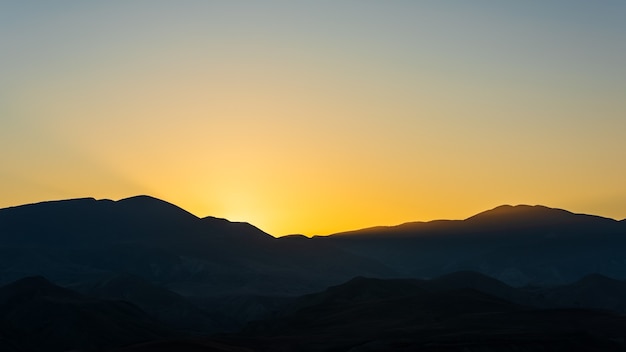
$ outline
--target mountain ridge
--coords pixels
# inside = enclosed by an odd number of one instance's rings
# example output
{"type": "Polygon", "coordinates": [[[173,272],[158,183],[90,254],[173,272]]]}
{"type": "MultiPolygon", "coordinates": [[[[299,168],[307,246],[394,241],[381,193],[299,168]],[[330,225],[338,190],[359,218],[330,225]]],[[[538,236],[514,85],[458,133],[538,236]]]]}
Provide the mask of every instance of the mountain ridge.
{"type": "Polygon", "coordinates": [[[513,219],[533,219],[537,220],[537,215],[541,218],[551,215],[563,220],[577,218],[580,220],[584,219],[588,221],[603,221],[609,223],[619,223],[624,220],[617,220],[612,218],[589,214],[571,212],[567,210],[559,208],[554,208],[542,205],[528,205],[524,204],[512,205],[504,204],[488,210],[477,213],[464,219],[438,219],[427,221],[410,221],[395,225],[385,225],[369,227],[354,230],[344,231],[322,236],[313,236],[316,237],[345,236],[376,233],[382,231],[396,230],[401,231],[412,231],[418,228],[422,228],[443,225],[454,226],[466,223],[473,223],[478,224],[482,222],[492,221],[508,222],[513,219]]]}
{"type": "MultiPolygon", "coordinates": [[[[277,305],[259,320],[252,319],[238,332],[210,334],[210,330],[202,329],[192,334],[171,321],[163,326],[144,313],[142,306],[168,310],[173,302],[171,293],[163,292],[155,300],[153,286],[133,297],[127,295],[137,289],[136,283],[145,286],[141,279],[126,276],[107,278],[91,287],[105,290],[87,295],[54,285],[43,277],[28,277],[0,287],[0,297],[8,296],[9,300],[0,300],[0,351],[56,352],[78,349],[88,351],[140,351],[311,351],[463,351],[478,349],[488,351],[543,351],[547,350],[588,351],[623,351],[626,322],[623,312],[626,282],[593,273],[571,284],[540,289],[515,288],[478,272],[460,271],[428,280],[412,279],[383,279],[358,276],[340,284],[309,294],[296,297],[277,305]],[[605,284],[616,287],[614,291],[606,288],[605,284]],[[113,296],[103,300],[101,294],[113,296]]],[[[197,318],[189,316],[189,324],[197,318]]]]}
{"type": "MultiPolygon", "coordinates": [[[[390,229],[404,228],[426,224],[449,223],[455,223],[461,221],[473,221],[494,218],[502,216],[516,216],[533,211],[535,215],[543,213],[559,214],[565,216],[581,216],[591,219],[602,220],[606,220],[614,222],[626,222],[626,218],[620,220],[599,215],[583,213],[576,213],[565,209],[540,205],[517,204],[517,205],[503,204],[487,210],[482,211],[463,219],[437,219],[425,221],[408,221],[394,225],[380,225],[337,232],[325,235],[314,235],[310,237],[323,237],[339,235],[352,234],[357,232],[390,229]]],[[[200,220],[223,221],[238,224],[236,223],[247,224],[256,227],[248,222],[242,221],[232,221],[225,218],[210,216],[197,216],[181,207],[167,201],[148,195],[136,195],[117,200],[113,200],[106,198],[99,199],[92,197],[82,197],[34,202],[0,208],[0,212],[12,209],[24,209],[36,206],[64,205],[81,203],[86,204],[103,203],[101,204],[113,203],[143,207],[147,205],[154,209],[159,207],[164,208],[176,209],[182,212],[200,220]]]]}
{"type": "Polygon", "coordinates": [[[166,337],[181,335],[155,321],[136,306],[124,301],[104,300],[86,296],[54,284],[42,276],[23,278],[0,288],[0,344],[8,342],[19,351],[41,352],[46,351],[58,352],[71,350],[100,351],[110,348],[166,337]]]}
{"type": "Polygon", "coordinates": [[[153,282],[165,283],[169,288],[186,295],[227,294],[262,294],[284,290],[286,294],[297,294],[340,282],[360,273],[372,275],[388,275],[391,270],[371,259],[361,257],[321,243],[305,246],[287,241],[280,241],[251,224],[210,217],[200,218],[174,205],[149,196],[136,196],[116,201],[88,198],[37,203],[23,206],[0,209],[0,283],[31,275],[43,275],[59,283],[82,282],[96,275],[127,272],[153,282]]]}
{"type": "Polygon", "coordinates": [[[626,249],[626,222],[592,215],[576,214],[562,209],[527,205],[502,205],[462,220],[438,220],[427,222],[412,222],[390,227],[378,227],[310,238],[292,236],[276,238],[251,224],[212,217],[200,218],[175,205],[150,196],[135,196],[116,201],[87,198],[46,202],[0,209],[0,283],[28,275],[44,275],[62,283],[71,283],[96,275],[128,271],[151,282],[165,283],[168,288],[184,295],[228,294],[265,295],[269,293],[301,294],[342,282],[354,276],[428,278],[462,270],[477,271],[504,281],[510,285],[567,283],[594,272],[622,279],[626,278],[626,264],[621,253],[626,249]]]}
{"type": "MultiPolygon", "coordinates": [[[[503,204],[493,208],[480,212],[463,219],[437,219],[425,221],[408,221],[395,225],[380,225],[338,232],[325,235],[315,235],[310,237],[322,237],[352,234],[360,232],[366,232],[390,229],[397,229],[430,224],[455,223],[465,221],[473,221],[503,217],[517,216],[531,212],[535,215],[544,215],[548,213],[557,214],[564,216],[579,216],[599,220],[617,222],[626,222],[626,218],[620,220],[608,217],[598,215],[583,213],[575,213],[565,209],[540,205],[517,204],[517,205],[503,204]]],[[[25,209],[33,207],[39,207],[55,205],[86,204],[103,203],[101,204],[115,203],[121,205],[127,206],[131,205],[136,208],[149,206],[153,210],[167,208],[174,209],[188,215],[200,220],[219,221],[224,221],[237,224],[245,224],[256,227],[254,225],[244,221],[233,221],[223,218],[212,216],[197,216],[181,207],[161,199],[148,195],[136,195],[117,200],[113,200],[105,198],[101,199],[97,199],[93,197],[83,197],[53,200],[48,200],[17,205],[0,208],[0,212],[12,209],[25,209]]]]}

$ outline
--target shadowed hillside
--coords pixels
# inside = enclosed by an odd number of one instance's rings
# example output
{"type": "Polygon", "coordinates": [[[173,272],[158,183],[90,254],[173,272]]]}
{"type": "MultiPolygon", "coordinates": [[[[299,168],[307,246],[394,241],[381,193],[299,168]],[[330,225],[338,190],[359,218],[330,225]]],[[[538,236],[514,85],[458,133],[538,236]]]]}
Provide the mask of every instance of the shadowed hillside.
{"type": "MultiPolygon", "coordinates": [[[[598,275],[592,275],[572,284],[547,288],[514,288],[478,272],[455,272],[432,280],[356,278],[316,293],[295,297],[274,306],[272,314],[261,320],[251,322],[239,333],[210,335],[211,325],[218,322],[178,295],[147,283],[136,277],[122,276],[83,285],[82,290],[96,295],[125,298],[138,304],[92,298],[52,284],[41,277],[28,277],[0,288],[0,346],[3,351],[39,352],[78,349],[85,351],[176,351],[180,352],[213,351],[219,352],[320,351],[559,351],[623,351],[626,334],[626,317],[609,312],[624,306],[623,282],[598,275]],[[189,333],[190,327],[206,327],[210,323],[208,330],[189,333]],[[145,314],[138,306],[144,307],[153,314],[145,314]]],[[[229,306],[225,311],[236,310],[236,306],[229,306]]]]}
{"type": "Polygon", "coordinates": [[[606,312],[578,309],[540,309],[512,303],[468,286],[500,290],[507,285],[474,273],[458,273],[434,280],[388,280],[357,278],[319,293],[303,296],[284,312],[282,316],[274,319],[251,323],[241,335],[231,337],[233,342],[246,346],[256,346],[259,351],[543,351],[623,351],[626,334],[626,318],[606,312]]]}
{"type": "Polygon", "coordinates": [[[548,305],[560,307],[579,307],[599,309],[621,313],[626,313],[626,281],[617,280],[598,274],[591,274],[574,283],[561,286],[544,288],[536,292],[544,302],[548,305]]]}
{"type": "Polygon", "coordinates": [[[122,300],[134,304],[157,320],[170,327],[187,332],[206,333],[225,330],[233,330],[237,326],[230,319],[216,312],[208,312],[204,311],[179,294],[150,283],[140,277],[124,274],[118,274],[97,281],[84,283],[72,286],[73,289],[91,297],[110,300],[122,300]]]}
{"type": "Polygon", "coordinates": [[[0,282],[6,282],[30,275],[43,275],[56,282],[68,284],[89,280],[96,275],[116,273],[129,273],[187,295],[258,294],[265,293],[291,295],[314,291],[364,273],[375,276],[391,275],[393,271],[375,261],[342,251],[334,246],[318,243],[307,245],[279,241],[249,224],[208,217],[201,219],[169,203],[145,195],[116,201],[84,199],[39,203],[0,210],[0,282]]]}
{"type": "Polygon", "coordinates": [[[59,283],[83,282],[95,275],[129,273],[174,290],[186,296],[210,297],[240,295],[251,296],[276,295],[291,296],[314,291],[359,275],[384,278],[397,277],[427,278],[462,270],[478,271],[513,285],[568,283],[592,272],[626,280],[626,260],[622,254],[626,246],[626,222],[538,206],[501,206],[463,220],[446,220],[410,223],[391,227],[378,227],[310,239],[298,235],[276,239],[247,223],[235,223],[213,217],[199,218],[169,203],[145,195],[116,201],[85,199],[50,202],[0,209],[0,282],[7,282],[29,275],[43,275],[59,283]]]}
{"type": "Polygon", "coordinates": [[[392,227],[379,227],[322,237],[290,236],[276,239],[251,225],[211,217],[199,218],[171,204],[145,195],[116,201],[84,199],[39,203],[0,210],[0,283],[40,274],[53,282],[80,291],[81,295],[36,278],[0,288],[2,323],[0,347],[8,351],[40,351],[43,345],[26,337],[34,334],[59,349],[65,346],[122,347],[123,341],[146,343],[124,347],[126,351],[153,349],[236,351],[286,351],[463,350],[475,345],[486,350],[538,350],[545,348],[567,350],[585,345],[591,350],[609,350],[620,345],[623,318],[613,314],[625,312],[626,222],[538,206],[502,206],[464,220],[409,223],[392,227]],[[512,347],[503,348],[504,341],[513,341],[512,347]],[[161,340],[173,331],[179,336],[161,340]],[[225,335],[206,337],[217,332],[225,335]],[[244,333],[233,333],[244,327],[244,333]]]}
{"type": "Polygon", "coordinates": [[[174,336],[173,331],[159,324],[137,307],[126,302],[101,300],[81,295],[77,293],[54,285],[41,277],[28,277],[0,288],[0,327],[2,344],[12,347],[16,351],[65,351],[74,349],[95,350],[123,346],[128,344],[174,336]]]}
{"type": "Polygon", "coordinates": [[[626,278],[626,260],[621,254],[626,248],[626,223],[596,216],[571,213],[567,211],[539,206],[501,206],[463,220],[446,220],[410,223],[391,227],[378,227],[314,238],[317,241],[331,243],[347,251],[379,261],[389,266],[404,276],[427,278],[461,270],[479,271],[514,285],[522,285],[530,283],[551,284],[570,282],[590,273],[600,273],[619,278],[626,278]]]}

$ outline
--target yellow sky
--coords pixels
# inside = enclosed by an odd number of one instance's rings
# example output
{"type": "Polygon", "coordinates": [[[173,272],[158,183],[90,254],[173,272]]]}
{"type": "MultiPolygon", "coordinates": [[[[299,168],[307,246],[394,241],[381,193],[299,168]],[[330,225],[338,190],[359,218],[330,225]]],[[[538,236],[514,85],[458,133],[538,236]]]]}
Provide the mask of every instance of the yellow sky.
{"type": "Polygon", "coordinates": [[[466,217],[501,204],[540,204],[623,219],[626,215],[626,99],[626,57],[624,5],[615,1],[592,6],[574,0],[565,8],[542,2],[508,5],[479,2],[470,7],[458,1],[440,5],[411,2],[265,2],[223,2],[185,1],[177,3],[111,1],[104,4],[49,3],[33,1],[29,6],[8,2],[0,6],[0,43],[7,53],[0,60],[0,125],[0,207],[52,199],[90,196],[115,199],[146,193],[176,204],[200,216],[210,215],[249,222],[276,236],[292,233],[323,234],[376,225],[390,225],[408,221],[466,217]]]}

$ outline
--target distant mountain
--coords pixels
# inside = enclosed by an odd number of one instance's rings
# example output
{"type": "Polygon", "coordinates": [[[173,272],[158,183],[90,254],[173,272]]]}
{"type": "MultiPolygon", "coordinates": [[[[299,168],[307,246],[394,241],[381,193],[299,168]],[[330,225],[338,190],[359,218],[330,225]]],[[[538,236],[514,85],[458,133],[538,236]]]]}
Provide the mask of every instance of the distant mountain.
{"type": "Polygon", "coordinates": [[[355,254],[376,260],[392,268],[402,276],[426,278],[463,270],[477,271],[497,278],[513,285],[538,284],[560,284],[573,281],[591,273],[600,273],[619,278],[626,278],[626,261],[622,254],[626,249],[626,222],[595,216],[573,213],[563,210],[537,206],[520,205],[516,206],[501,206],[463,220],[443,220],[428,222],[417,222],[388,227],[377,227],[337,234],[325,237],[315,237],[315,241],[328,243],[355,254]]]}
{"type": "Polygon", "coordinates": [[[598,274],[591,274],[574,283],[561,286],[544,288],[538,291],[537,293],[546,305],[557,307],[566,307],[589,308],[600,309],[624,314],[626,311],[626,281],[617,280],[598,274]]]}
{"type": "MultiPolygon", "coordinates": [[[[412,297],[427,297],[462,290],[477,291],[508,302],[523,306],[535,306],[537,299],[535,295],[524,290],[512,287],[498,280],[476,272],[466,271],[460,271],[438,277],[430,280],[410,279],[384,279],[357,277],[341,285],[333,286],[322,292],[303,296],[286,306],[285,311],[295,311],[308,306],[356,304],[362,302],[412,297]]],[[[586,307],[580,305],[576,308],[586,307]]]]}
{"type": "Polygon", "coordinates": [[[212,217],[200,218],[170,203],[146,195],[114,201],[89,198],[47,202],[0,209],[0,283],[6,283],[26,276],[42,275],[56,283],[67,285],[91,282],[95,277],[130,274],[200,303],[203,310],[214,311],[226,305],[239,312],[237,321],[260,318],[272,310],[280,299],[318,291],[358,276],[385,278],[430,278],[459,271],[479,272],[516,286],[531,284],[550,285],[570,283],[588,274],[597,273],[619,279],[626,279],[626,222],[539,206],[501,206],[463,220],[445,220],[407,223],[399,226],[378,227],[321,237],[289,236],[277,239],[248,223],[240,223],[212,217]]]}
{"type": "Polygon", "coordinates": [[[220,313],[204,311],[179,294],[153,284],[137,276],[126,274],[115,274],[100,280],[73,285],[73,289],[91,297],[110,300],[122,300],[134,304],[160,322],[169,327],[179,330],[204,334],[236,328],[236,325],[220,313]]]}
{"type": "Polygon", "coordinates": [[[551,208],[539,205],[532,206],[526,205],[519,205],[515,206],[507,205],[503,205],[493,209],[477,214],[465,220],[472,227],[476,227],[483,231],[488,228],[495,230],[529,228],[534,229],[539,228],[560,230],[564,227],[583,226],[610,226],[615,225],[615,220],[598,216],[582,214],[577,214],[561,209],[551,208]]]}
{"type": "Polygon", "coordinates": [[[243,334],[258,337],[291,337],[297,341],[293,350],[300,348],[304,350],[349,350],[337,348],[344,343],[356,346],[386,333],[400,329],[405,330],[460,314],[512,311],[521,309],[515,305],[477,291],[469,289],[442,291],[434,293],[420,288],[417,280],[388,280],[356,278],[344,284],[333,287],[320,293],[302,296],[284,316],[270,320],[251,323],[243,334]]]}
{"type": "Polygon", "coordinates": [[[432,291],[445,291],[457,289],[474,289],[487,294],[520,304],[528,304],[531,300],[528,295],[498,280],[480,273],[471,271],[460,271],[441,276],[433,279],[424,281],[423,286],[432,291]]]}
{"type": "Polygon", "coordinates": [[[565,229],[587,230],[600,228],[612,231],[618,231],[623,230],[618,221],[608,218],[583,214],[576,214],[565,210],[540,206],[519,205],[515,206],[503,205],[490,210],[479,213],[464,220],[438,220],[427,222],[410,222],[395,226],[381,226],[334,234],[333,237],[375,237],[379,236],[392,237],[402,237],[431,236],[437,234],[459,235],[470,233],[479,233],[488,235],[494,232],[510,231],[515,234],[529,230],[533,230],[540,235],[558,235],[565,229]]]}
{"type": "Polygon", "coordinates": [[[42,275],[57,283],[66,284],[81,283],[106,274],[129,273],[188,296],[252,295],[267,294],[294,295],[321,289],[329,285],[342,282],[356,275],[385,276],[394,274],[392,270],[374,260],[357,256],[330,245],[319,243],[298,243],[278,240],[250,224],[209,217],[201,219],[169,203],[147,196],[138,196],[118,201],[83,199],[47,202],[0,209],[0,284],[31,275],[42,275]]]}
{"type": "Polygon", "coordinates": [[[42,277],[28,277],[0,288],[0,346],[12,346],[7,350],[24,351],[44,351],[48,352],[73,350],[98,351],[104,348],[120,347],[132,343],[176,336],[171,330],[165,328],[153,320],[136,306],[125,302],[93,299],[54,285],[42,277]]]}
{"type": "Polygon", "coordinates": [[[200,218],[172,204],[147,196],[138,196],[117,201],[84,199],[47,202],[0,209],[0,284],[13,282],[0,288],[0,351],[23,352],[113,349],[126,352],[155,350],[200,351],[447,351],[624,350],[626,323],[626,308],[626,222],[538,206],[501,206],[466,219],[407,223],[399,226],[379,227],[314,238],[295,235],[276,239],[250,224],[211,217],[200,218]],[[232,332],[245,325],[242,333],[232,332]]]}

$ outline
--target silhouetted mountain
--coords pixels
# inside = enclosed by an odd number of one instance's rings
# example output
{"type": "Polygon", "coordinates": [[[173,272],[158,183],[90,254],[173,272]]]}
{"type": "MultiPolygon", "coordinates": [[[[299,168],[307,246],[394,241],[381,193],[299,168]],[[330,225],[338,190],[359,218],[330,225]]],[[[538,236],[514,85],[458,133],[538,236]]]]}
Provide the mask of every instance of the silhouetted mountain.
{"type": "Polygon", "coordinates": [[[568,229],[597,228],[619,231],[623,229],[616,220],[591,215],[571,213],[565,210],[539,206],[517,205],[518,206],[503,205],[475,215],[463,220],[438,220],[427,222],[410,222],[395,226],[381,226],[334,234],[333,237],[370,237],[374,236],[397,237],[404,237],[429,236],[439,234],[456,234],[479,233],[487,235],[493,232],[510,231],[515,234],[529,230],[533,230],[535,235],[559,235],[564,229],[568,229]]]}
{"type": "Polygon", "coordinates": [[[379,261],[405,276],[425,278],[462,270],[469,270],[481,272],[515,285],[531,283],[561,283],[570,282],[588,274],[596,272],[626,279],[626,264],[621,253],[626,249],[626,223],[595,216],[571,213],[563,210],[537,206],[501,206],[463,220],[443,220],[428,222],[418,222],[389,227],[378,227],[314,238],[315,241],[331,243],[344,250],[379,261]]]}
{"type": "Polygon", "coordinates": [[[575,214],[565,210],[546,207],[538,205],[534,206],[524,205],[510,206],[512,205],[503,205],[493,209],[477,214],[465,220],[471,227],[477,227],[482,231],[489,228],[493,230],[512,229],[516,230],[525,228],[536,229],[540,228],[545,229],[552,227],[557,231],[561,230],[563,227],[572,228],[575,226],[584,226],[588,225],[596,227],[603,225],[613,225],[615,220],[592,215],[580,214],[575,214]]]}
{"type": "MultiPolygon", "coordinates": [[[[243,332],[210,336],[176,336],[155,322],[152,317],[130,303],[95,299],[52,284],[42,277],[26,278],[0,288],[0,346],[3,351],[59,351],[76,347],[86,351],[113,348],[115,352],[166,351],[194,352],[199,351],[233,352],[258,351],[483,351],[622,351],[626,346],[626,317],[603,311],[579,309],[583,307],[611,309],[624,302],[624,282],[594,274],[568,285],[541,289],[514,288],[480,273],[466,271],[449,274],[429,280],[411,279],[382,279],[358,277],[320,292],[289,299],[273,306],[271,318],[250,323],[243,332]]],[[[161,316],[161,320],[172,319],[176,323],[196,324],[207,317],[183,297],[133,276],[121,275],[81,286],[83,291],[98,295],[132,300],[161,316]]],[[[239,309],[244,304],[235,303],[225,307],[226,311],[239,309]]]]}
{"type": "Polygon", "coordinates": [[[428,292],[422,288],[422,282],[414,279],[377,279],[361,277],[356,277],[340,285],[330,287],[324,291],[300,297],[286,305],[278,315],[283,315],[295,312],[310,307],[343,305],[344,304],[355,304],[368,301],[386,299],[390,299],[424,294],[428,292]]]}
{"type": "MultiPolygon", "coordinates": [[[[299,297],[278,311],[273,318],[250,323],[243,332],[203,338],[177,339],[133,345],[123,348],[118,352],[151,351],[329,351],[563,351],[623,351],[626,334],[626,317],[600,311],[577,309],[539,309],[526,304],[520,305],[502,299],[501,295],[516,296],[510,292],[529,294],[526,288],[514,288],[479,273],[465,271],[454,273],[430,280],[406,279],[378,279],[358,277],[320,292],[299,297]],[[494,291],[496,295],[487,294],[483,291],[494,291]]],[[[580,281],[585,285],[599,285],[598,289],[610,289],[615,282],[595,275],[580,281]]],[[[545,291],[536,292],[538,298],[545,291]]]]}
{"type": "Polygon", "coordinates": [[[0,282],[6,282],[30,275],[43,275],[56,282],[67,284],[86,281],[97,275],[126,272],[142,277],[151,282],[157,282],[186,295],[261,294],[265,293],[296,294],[314,291],[365,272],[369,275],[389,275],[392,271],[379,263],[343,251],[333,246],[314,244],[310,248],[297,244],[280,242],[252,225],[209,217],[201,219],[169,203],[147,196],[139,196],[118,201],[83,199],[38,203],[0,210],[0,282]]]}
{"type": "Polygon", "coordinates": [[[565,307],[588,308],[601,309],[621,313],[626,313],[626,281],[615,280],[599,274],[591,274],[574,283],[566,285],[542,289],[538,293],[547,305],[558,307],[565,307]]]}
{"type": "Polygon", "coordinates": [[[357,277],[343,284],[331,287],[322,292],[303,296],[290,304],[286,310],[293,311],[309,306],[325,304],[351,304],[375,300],[390,299],[414,296],[422,297],[447,292],[462,290],[474,290],[512,303],[533,306],[536,300],[533,295],[523,290],[511,287],[498,280],[476,272],[462,271],[441,276],[430,280],[408,279],[382,279],[357,277]]]}
{"type": "Polygon", "coordinates": [[[226,317],[228,324],[221,331],[237,331],[244,327],[249,321],[265,319],[273,317],[286,306],[296,300],[298,296],[294,296],[272,295],[273,296],[235,294],[215,297],[189,297],[190,300],[198,306],[211,310],[212,315],[216,313],[218,317],[226,317]]]}
{"type": "MultiPolygon", "coordinates": [[[[361,334],[377,334],[373,327],[385,331],[435,329],[441,324],[456,334],[469,324],[481,324],[484,315],[488,333],[499,319],[526,333],[513,338],[528,339],[523,322],[536,323],[533,316],[512,313],[529,308],[568,308],[560,313],[541,313],[556,321],[570,317],[574,321],[585,316],[599,321],[598,325],[611,327],[613,316],[570,309],[581,307],[623,311],[621,282],[592,276],[570,286],[553,287],[595,273],[626,279],[626,222],[538,206],[502,206],[464,220],[409,223],[391,227],[379,227],[312,239],[297,235],[276,239],[248,223],[239,223],[213,217],[199,218],[169,203],[148,196],[139,196],[118,201],[86,199],[39,203],[0,210],[0,283],[28,276],[42,275],[59,284],[77,288],[94,296],[128,300],[147,311],[146,320],[156,319],[178,329],[196,331],[230,331],[252,320],[266,319],[265,323],[248,328],[250,335],[238,335],[237,345],[255,350],[254,345],[238,343],[249,338],[256,342],[263,333],[272,341],[280,329],[309,338],[317,333],[338,337],[344,329],[350,337],[362,330],[361,334]],[[550,284],[550,287],[516,289],[510,285],[550,284]]],[[[10,351],[14,340],[2,340],[2,336],[26,336],[6,323],[0,335],[0,346],[10,351]]],[[[557,333],[539,323],[538,337],[557,333]]],[[[202,340],[201,344],[221,342],[217,340],[202,340]]],[[[481,333],[469,339],[484,337],[481,333]]]]}
{"type": "Polygon", "coordinates": [[[247,346],[254,346],[263,351],[432,351],[591,351],[621,351],[624,347],[626,318],[607,313],[583,310],[539,310],[515,304],[470,288],[457,287],[475,286],[504,289],[506,285],[478,274],[464,272],[432,280],[389,280],[357,278],[319,293],[303,296],[279,318],[251,323],[242,335],[231,336],[232,343],[247,346]]]}
{"type": "Polygon", "coordinates": [[[434,291],[443,291],[457,289],[474,289],[515,303],[526,304],[530,302],[530,297],[524,293],[498,280],[480,273],[471,271],[460,271],[441,276],[431,280],[424,281],[424,287],[434,291]]]}
{"type": "Polygon", "coordinates": [[[310,239],[300,236],[275,239],[252,225],[210,217],[201,219],[169,203],[147,196],[139,196],[118,201],[83,199],[39,203],[0,210],[0,283],[31,275],[44,275],[59,283],[83,282],[96,275],[127,272],[164,285],[186,296],[233,296],[294,295],[314,291],[349,279],[354,276],[427,278],[461,270],[477,271],[514,285],[566,283],[595,272],[618,278],[626,278],[626,265],[622,253],[626,247],[626,222],[538,206],[501,206],[463,220],[456,220],[408,223],[398,226],[373,228],[310,239]]]}
{"type": "Polygon", "coordinates": [[[274,337],[281,336],[294,336],[302,339],[296,346],[305,350],[333,350],[340,339],[356,345],[368,341],[382,331],[392,331],[396,329],[403,329],[449,317],[451,315],[519,310],[517,306],[474,290],[464,289],[433,293],[420,288],[417,280],[388,280],[356,278],[346,283],[316,294],[307,295],[298,300],[286,315],[280,318],[251,324],[245,331],[252,336],[274,337]]]}
{"type": "Polygon", "coordinates": [[[175,335],[154,321],[136,306],[122,301],[110,301],[94,299],[54,285],[42,277],[28,277],[0,288],[0,327],[2,344],[9,346],[17,351],[65,351],[73,349],[93,351],[175,335]]]}
{"type": "Polygon", "coordinates": [[[236,325],[221,314],[214,312],[205,312],[177,293],[155,285],[137,276],[125,274],[117,274],[95,282],[83,283],[72,288],[88,296],[111,300],[123,300],[134,304],[154,318],[169,327],[181,330],[206,334],[217,331],[221,331],[229,328],[234,329],[236,325]]]}

